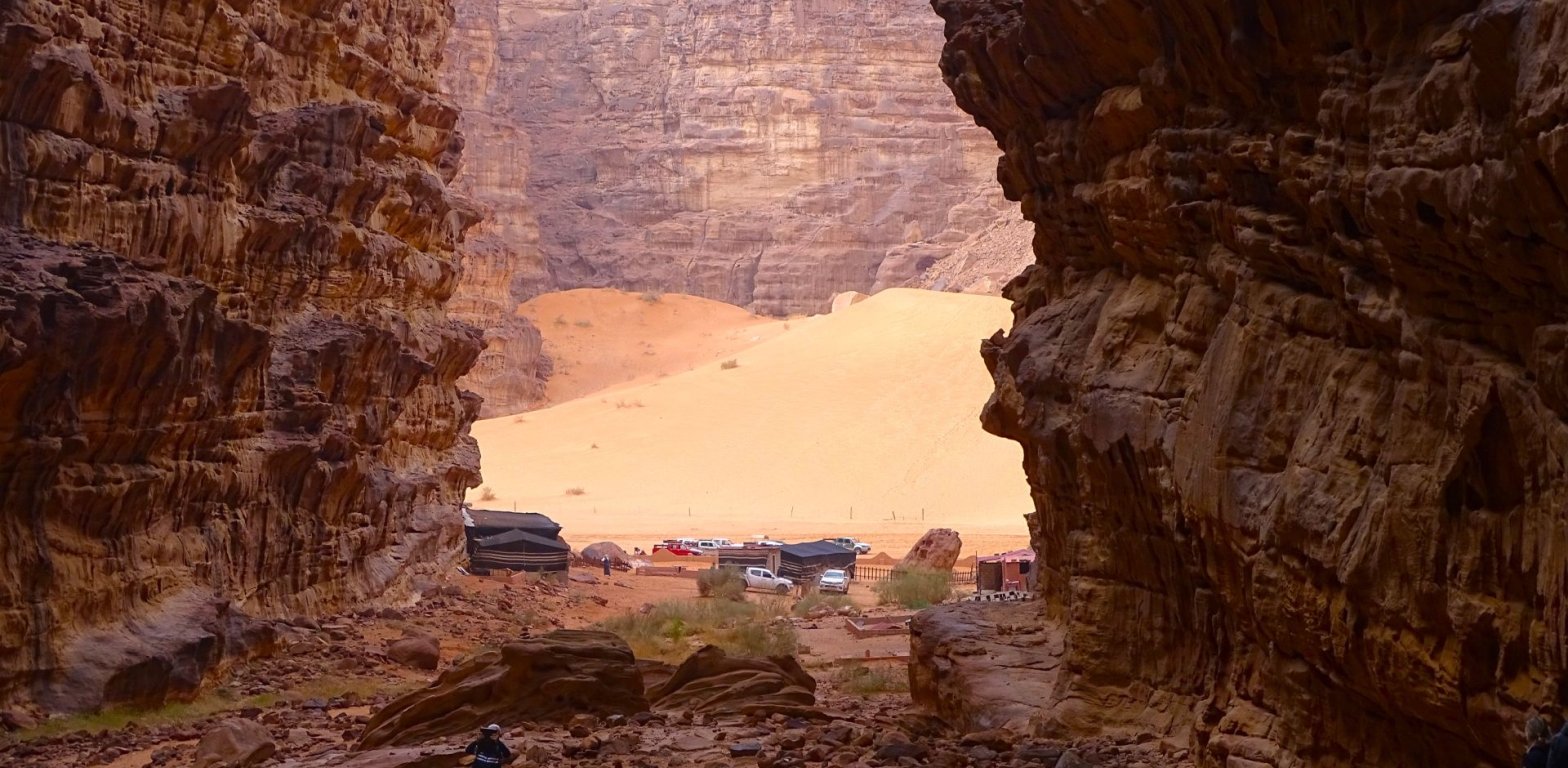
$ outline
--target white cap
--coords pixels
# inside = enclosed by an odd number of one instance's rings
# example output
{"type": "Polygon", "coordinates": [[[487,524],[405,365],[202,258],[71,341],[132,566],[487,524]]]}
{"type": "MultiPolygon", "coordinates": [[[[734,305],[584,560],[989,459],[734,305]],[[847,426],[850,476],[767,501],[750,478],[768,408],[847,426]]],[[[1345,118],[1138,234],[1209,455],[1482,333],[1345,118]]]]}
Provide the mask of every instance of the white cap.
{"type": "Polygon", "coordinates": [[[484,727],[481,731],[490,732],[498,732],[500,729],[500,725],[492,723],[484,727]]]}

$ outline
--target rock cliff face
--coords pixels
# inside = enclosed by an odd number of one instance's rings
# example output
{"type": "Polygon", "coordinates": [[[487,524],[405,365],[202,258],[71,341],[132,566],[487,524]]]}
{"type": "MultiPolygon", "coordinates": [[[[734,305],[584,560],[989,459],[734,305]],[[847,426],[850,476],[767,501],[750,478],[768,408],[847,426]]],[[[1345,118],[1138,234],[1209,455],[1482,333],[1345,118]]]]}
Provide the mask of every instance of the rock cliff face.
{"type": "MultiPolygon", "coordinates": [[[[1022,442],[1038,509],[1031,524],[1041,559],[1039,617],[1066,630],[1060,682],[1041,703],[1040,727],[1076,732],[1159,733],[1192,747],[1207,766],[1473,765],[1516,761],[1524,713],[1568,704],[1568,370],[1568,5],[1468,0],[1357,2],[935,0],[950,39],[941,66],[961,105],[994,133],[1005,155],[999,177],[1035,227],[1036,264],[1010,285],[1016,327],[984,346],[998,389],[984,416],[988,429],[1022,442]]],[[[917,692],[940,705],[967,695],[930,674],[917,692]]]]}
{"type": "Polygon", "coordinates": [[[453,245],[471,219],[446,193],[457,113],[437,92],[435,75],[448,22],[444,5],[432,0],[212,0],[184,3],[67,0],[7,4],[0,17],[0,395],[0,647],[0,699],[30,694],[52,708],[85,708],[116,701],[154,702],[190,692],[231,656],[269,641],[267,631],[245,617],[308,612],[383,593],[457,539],[450,511],[476,479],[477,451],[467,432],[478,402],[454,385],[480,351],[480,334],[443,314],[458,275],[453,245]]]}
{"type": "Polygon", "coordinates": [[[784,0],[765,4],[725,0],[456,0],[457,19],[445,81],[464,107],[463,129],[467,142],[459,185],[493,212],[477,239],[486,259],[509,258],[512,268],[475,276],[484,292],[505,284],[519,302],[547,288],[610,287],[675,291],[726,301],[770,314],[825,310],[835,292],[906,283],[964,238],[1007,212],[994,187],[994,152],[931,72],[941,47],[941,25],[922,0],[894,0],[869,4],[844,0],[784,0]],[[929,239],[929,248],[918,258],[887,259],[889,249],[929,239]]]}

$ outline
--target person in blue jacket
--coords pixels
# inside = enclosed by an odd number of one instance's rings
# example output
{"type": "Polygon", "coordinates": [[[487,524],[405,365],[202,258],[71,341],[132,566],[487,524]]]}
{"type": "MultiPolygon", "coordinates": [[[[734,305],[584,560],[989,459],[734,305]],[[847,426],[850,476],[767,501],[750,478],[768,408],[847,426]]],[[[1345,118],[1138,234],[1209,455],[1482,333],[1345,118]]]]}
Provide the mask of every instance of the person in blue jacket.
{"type": "Polygon", "coordinates": [[[512,753],[498,737],[500,726],[493,723],[481,729],[481,737],[470,744],[466,750],[466,754],[475,756],[472,765],[476,768],[498,768],[510,762],[512,758],[512,753]]]}

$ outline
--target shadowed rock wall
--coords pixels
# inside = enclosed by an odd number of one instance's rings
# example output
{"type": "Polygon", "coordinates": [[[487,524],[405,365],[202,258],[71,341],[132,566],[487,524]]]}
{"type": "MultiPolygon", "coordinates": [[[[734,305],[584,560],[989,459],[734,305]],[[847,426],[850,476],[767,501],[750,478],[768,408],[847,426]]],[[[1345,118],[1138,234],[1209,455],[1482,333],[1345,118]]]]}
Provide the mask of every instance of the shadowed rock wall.
{"type": "Polygon", "coordinates": [[[481,349],[479,332],[446,318],[443,307],[458,280],[454,244],[472,218],[447,194],[457,111],[437,93],[435,75],[449,21],[436,0],[101,2],[8,3],[0,17],[0,260],[0,647],[0,699],[31,693],[48,707],[70,709],[187,694],[229,658],[269,642],[267,631],[244,616],[329,610],[389,590],[456,542],[455,506],[477,477],[477,450],[467,434],[478,400],[454,386],[481,349]]]}
{"type": "Polygon", "coordinates": [[[1037,718],[1048,731],[1169,734],[1211,765],[1468,765],[1516,762],[1523,716],[1537,706],[1559,715],[1568,698],[1568,231],[1568,5],[1466,0],[1355,2],[934,0],[948,27],[942,70],[959,103],[997,136],[1003,188],[1035,225],[1036,264],[1010,285],[1016,327],[984,346],[998,388],[983,417],[988,429],[1021,442],[1038,509],[1031,523],[1040,557],[1040,619],[1066,628],[1061,681],[1037,718]]]}

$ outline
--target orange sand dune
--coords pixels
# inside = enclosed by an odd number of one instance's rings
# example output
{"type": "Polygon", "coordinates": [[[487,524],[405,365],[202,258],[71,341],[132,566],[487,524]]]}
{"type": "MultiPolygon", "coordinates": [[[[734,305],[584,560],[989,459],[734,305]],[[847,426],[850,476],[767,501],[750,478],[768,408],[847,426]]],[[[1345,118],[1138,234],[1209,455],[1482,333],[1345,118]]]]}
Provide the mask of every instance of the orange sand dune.
{"type": "Polygon", "coordinates": [[[543,511],[565,525],[564,538],[579,545],[606,538],[629,548],[676,536],[722,536],[742,540],[760,534],[787,540],[847,534],[899,555],[927,528],[942,526],[960,530],[968,553],[989,553],[1027,545],[1023,515],[1032,508],[1016,444],[983,433],[977,418],[992,386],[978,354],[979,340],[1009,323],[1009,302],[1001,298],[895,289],[829,315],[793,321],[793,327],[734,355],[733,368],[714,361],[668,377],[612,390],[513,418],[477,422],[488,501],[478,489],[468,499],[478,507],[543,511]]]}
{"type": "Polygon", "coordinates": [[[545,352],[554,360],[554,372],[546,386],[545,403],[562,403],[609,387],[689,370],[696,365],[722,359],[787,330],[785,322],[760,318],[737,306],[694,296],[671,294],[639,294],[610,289],[579,289],[541,295],[519,306],[517,313],[531,320],[542,331],[545,352]]]}

